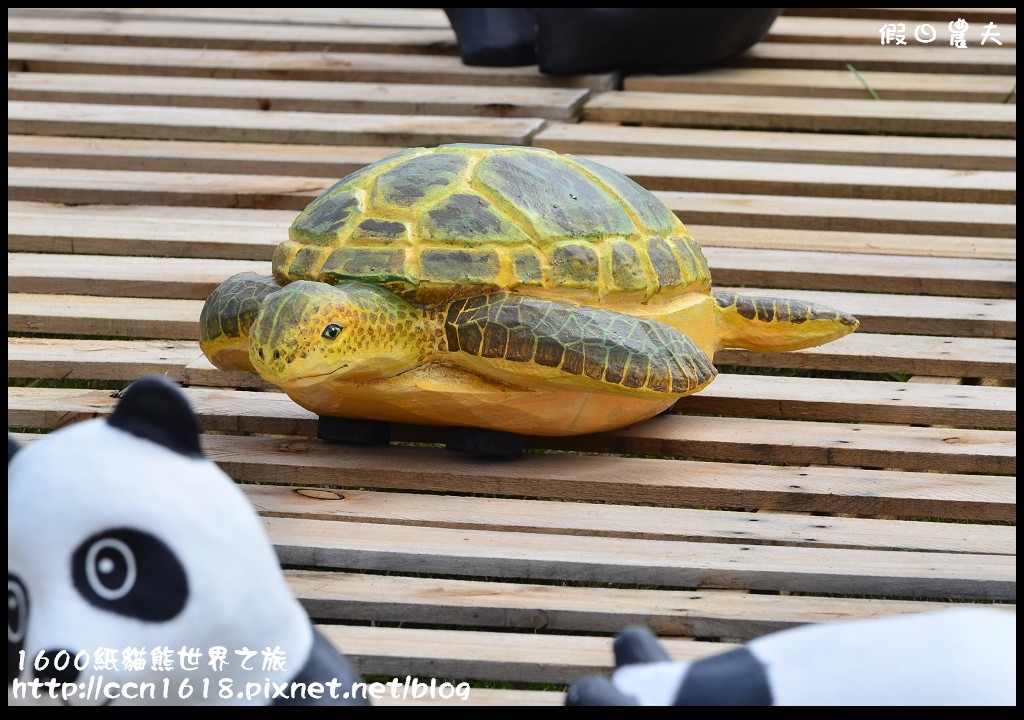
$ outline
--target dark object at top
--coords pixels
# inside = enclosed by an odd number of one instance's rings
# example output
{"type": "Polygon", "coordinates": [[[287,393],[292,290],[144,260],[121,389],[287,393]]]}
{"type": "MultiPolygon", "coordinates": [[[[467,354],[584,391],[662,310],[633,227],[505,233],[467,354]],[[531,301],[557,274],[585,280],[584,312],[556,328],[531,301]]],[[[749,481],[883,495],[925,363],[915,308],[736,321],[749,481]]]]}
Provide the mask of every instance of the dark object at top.
{"type": "Polygon", "coordinates": [[[747,50],[764,38],[783,8],[444,8],[458,39],[462,61],[468,65],[493,66],[513,66],[537,63],[542,73],[561,75],[619,71],[636,71],[661,73],[686,72],[721,63],[747,50]]]}

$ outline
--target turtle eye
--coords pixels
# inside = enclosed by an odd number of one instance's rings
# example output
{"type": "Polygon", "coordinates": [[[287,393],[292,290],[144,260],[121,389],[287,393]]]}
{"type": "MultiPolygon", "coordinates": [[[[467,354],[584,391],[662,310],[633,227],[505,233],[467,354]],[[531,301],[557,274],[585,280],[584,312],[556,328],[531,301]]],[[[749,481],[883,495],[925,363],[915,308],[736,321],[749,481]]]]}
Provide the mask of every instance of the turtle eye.
{"type": "Polygon", "coordinates": [[[342,330],[341,326],[333,323],[326,326],[321,334],[323,338],[330,340],[337,338],[340,334],[342,330]]]}

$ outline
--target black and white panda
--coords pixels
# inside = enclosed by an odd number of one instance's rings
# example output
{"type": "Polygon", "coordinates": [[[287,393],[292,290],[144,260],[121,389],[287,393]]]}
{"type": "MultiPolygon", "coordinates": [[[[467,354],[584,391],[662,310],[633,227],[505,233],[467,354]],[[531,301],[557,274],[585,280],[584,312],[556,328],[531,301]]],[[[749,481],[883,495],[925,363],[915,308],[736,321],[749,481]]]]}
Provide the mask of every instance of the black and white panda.
{"type": "Polygon", "coordinates": [[[648,627],[634,625],[619,634],[613,644],[616,667],[610,681],[602,676],[588,676],[577,681],[567,691],[566,706],[626,705],[692,706],[831,705],[1016,705],[1016,624],[1014,611],[978,606],[961,606],[955,609],[795,627],[758,638],[740,648],[691,662],[672,662],[648,627]]]}
{"type": "MultiPolygon", "coordinates": [[[[58,702],[89,705],[126,703],[134,695],[147,704],[369,704],[350,688],[361,680],[350,663],[312,625],[305,610],[287,587],[276,555],[258,515],[236,484],[200,451],[198,421],[178,387],[161,377],[147,377],[130,385],[109,418],[78,422],[22,447],[9,435],[8,524],[9,704],[33,700],[25,685],[34,678],[61,682],[58,702]],[[337,691],[294,699],[308,684],[333,682],[337,691]],[[210,663],[219,654],[227,664],[210,663]]],[[[42,701],[54,700],[44,687],[42,701]]]]}

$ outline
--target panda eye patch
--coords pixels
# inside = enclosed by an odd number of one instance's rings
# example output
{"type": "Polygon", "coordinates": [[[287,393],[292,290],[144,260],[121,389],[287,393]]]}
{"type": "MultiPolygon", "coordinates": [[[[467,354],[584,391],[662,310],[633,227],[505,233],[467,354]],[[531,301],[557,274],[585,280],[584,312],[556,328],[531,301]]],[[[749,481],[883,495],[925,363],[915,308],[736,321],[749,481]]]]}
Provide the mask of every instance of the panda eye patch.
{"type": "Polygon", "coordinates": [[[96,607],[125,616],[147,621],[165,621],[174,617],[185,607],[188,596],[188,583],[183,566],[169,547],[154,535],[127,528],[118,528],[94,535],[79,545],[72,557],[72,574],[75,587],[84,599],[96,607]]]}
{"type": "Polygon", "coordinates": [[[8,636],[9,644],[23,643],[27,620],[28,606],[27,595],[24,586],[16,576],[9,574],[8,583],[8,636]]]}
{"type": "Polygon", "coordinates": [[[326,326],[321,334],[324,339],[332,340],[338,337],[343,329],[340,325],[332,323],[326,326]]]}
{"type": "Polygon", "coordinates": [[[9,573],[8,580],[8,682],[9,686],[19,675],[20,659],[19,654],[24,648],[25,635],[28,623],[28,594],[24,585],[18,577],[9,573]]]}

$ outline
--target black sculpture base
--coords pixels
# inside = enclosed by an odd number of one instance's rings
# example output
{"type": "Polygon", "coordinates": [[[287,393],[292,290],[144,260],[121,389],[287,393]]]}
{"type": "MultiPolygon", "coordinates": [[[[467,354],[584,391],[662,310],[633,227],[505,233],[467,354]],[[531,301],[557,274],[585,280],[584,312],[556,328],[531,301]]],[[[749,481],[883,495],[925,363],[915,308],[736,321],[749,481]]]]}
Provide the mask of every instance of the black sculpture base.
{"type": "Polygon", "coordinates": [[[453,426],[448,429],[446,449],[453,451],[471,453],[476,455],[506,458],[520,456],[524,448],[524,436],[514,433],[478,428],[453,426]]]}
{"type": "Polygon", "coordinates": [[[389,422],[334,417],[320,416],[317,428],[317,438],[332,443],[359,445],[385,445],[390,443],[391,426],[389,422]]]}

